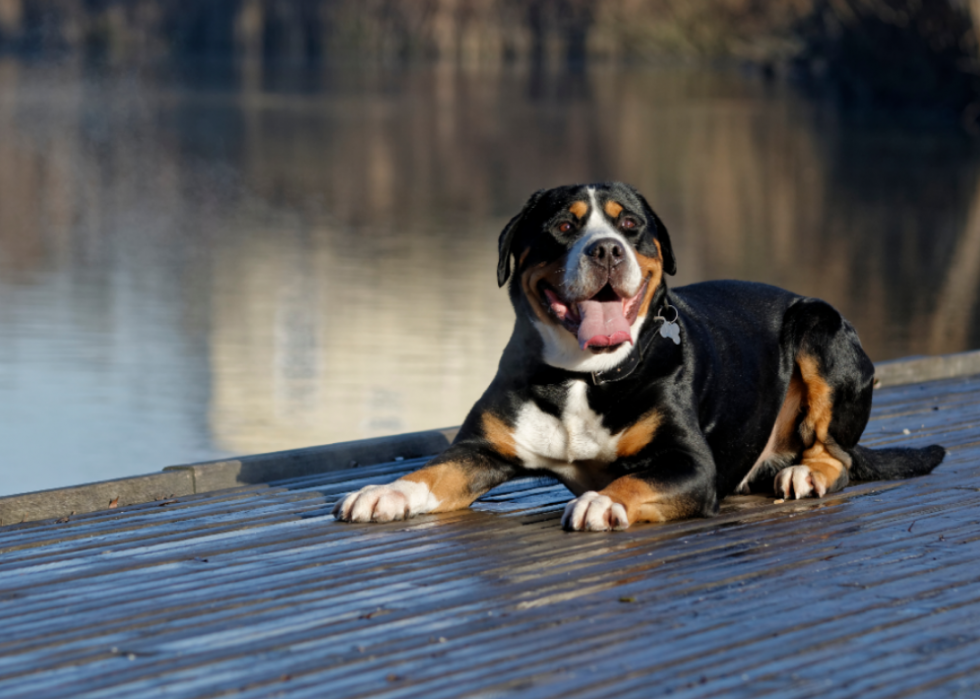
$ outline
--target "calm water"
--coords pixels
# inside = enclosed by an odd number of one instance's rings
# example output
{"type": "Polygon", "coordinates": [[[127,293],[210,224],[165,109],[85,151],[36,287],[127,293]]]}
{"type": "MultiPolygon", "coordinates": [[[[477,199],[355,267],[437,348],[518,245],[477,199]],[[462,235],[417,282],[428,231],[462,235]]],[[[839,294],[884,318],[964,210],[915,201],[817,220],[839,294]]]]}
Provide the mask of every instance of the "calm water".
{"type": "Polygon", "coordinates": [[[980,185],[976,145],[956,133],[910,129],[885,122],[848,124],[781,89],[733,73],[598,70],[581,75],[469,72],[439,69],[257,73],[246,69],[108,70],[76,65],[29,65],[0,60],[0,495],[154,471],[170,464],[458,424],[491,378],[511,327],[511,308],[495,282],[496,236],[532,190],[561,183],[615,179],[630,181],[646,194],[672,233],[680,270],[674,284],[728,276],[769,282],[828,299],[853,320],[874,360],[980,347],[980,185]]]}

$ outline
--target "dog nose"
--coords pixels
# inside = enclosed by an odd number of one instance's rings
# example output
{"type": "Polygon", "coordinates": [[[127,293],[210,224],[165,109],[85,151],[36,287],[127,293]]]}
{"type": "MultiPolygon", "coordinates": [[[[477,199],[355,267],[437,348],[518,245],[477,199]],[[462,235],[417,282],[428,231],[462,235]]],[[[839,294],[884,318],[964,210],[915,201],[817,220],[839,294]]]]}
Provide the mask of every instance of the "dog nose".
{"type": "Polygon", "coordinates": [[[624,259],[624,251],[621,242],[612,238],[605,238],[596,241],[589,245],[585,250],[585,254],[595,263],[608,269],[620,264],[624,259]]]}

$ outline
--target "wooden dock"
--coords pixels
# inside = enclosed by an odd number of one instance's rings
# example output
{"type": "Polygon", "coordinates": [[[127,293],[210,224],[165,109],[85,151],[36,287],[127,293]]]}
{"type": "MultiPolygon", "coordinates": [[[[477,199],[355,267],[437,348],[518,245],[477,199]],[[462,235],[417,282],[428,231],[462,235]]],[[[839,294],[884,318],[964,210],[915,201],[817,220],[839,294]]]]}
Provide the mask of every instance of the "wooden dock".
{"type": "Polygon", "coordinates": [[[493,697],[511,693],[532,697],[821,697],[980,696],[980,376],[944,379],[878,390],[866,445],[944,443],[951,454],[932,476],[906,482],[861,484],[825,499],[781,503],[762,497],[729,497],[719,518],[643,526],[612,534],[564,533],[558,523],[569,492],[549,482],[526,480],[498,488],[467,511],[384,525],[346,525],[333,521],[330,505],[344,492],[412,470],[422,461],[413,459],[204,494],[193,494],[119,509],[0,527],[0,697],[56,697],[493,697]]]}

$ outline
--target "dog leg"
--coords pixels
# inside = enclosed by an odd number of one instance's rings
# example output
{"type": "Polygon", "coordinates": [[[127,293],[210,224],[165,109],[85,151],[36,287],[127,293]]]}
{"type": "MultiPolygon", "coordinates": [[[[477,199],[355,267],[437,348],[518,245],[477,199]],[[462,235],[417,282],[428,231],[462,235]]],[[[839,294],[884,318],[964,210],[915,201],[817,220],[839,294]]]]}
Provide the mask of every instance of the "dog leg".
{"type": "Polygon", "coordinates": [[[818,442],[804,452],[800,464],[788,467],[775,474],[774,489],[777,494],[786,499],[812,497],[822,497],[829,493],[836,492],[846,487],[849,481],[849,472],[847,467],[830,453],[822,443],[818,442]]]}
{"type": "Polygon", "coordinates": [[[806,301],[796,305],[790,313],[795,315],[788,322],[793,328],[791,332],[798,335],[799,348],[795,356],[795,374],[802,383],[801,418],[797,432],[804,447],[799,463],[782,470],[774,477],[774,489],[777,495],[787,498],[821,497],[844,488],[849,483],[852,458],[848,452],[858,441],[870,414],[874,367],[861,347],[855,331],[831,306],[819,301],[806,301]]]}
{"type": "Polygon", "coordinates": [[[369,485],[343,498],[334,505],[333,514],[338,520],[350,522],[384,522],[407,519],[420,514],[451,511],[465,508],[484,493],[513,476],[515,471],[514,467],[488,454],[457,443],[420,470],[406,475],[387,485],[369,485]]]}
{"type": "Polygon", "coordinates": [[[714,463],[708,459],[695,460],[692,456],[676,460],[672,463],[659,458],[657,468],[640,471],[631,470],[631,474],[617,478],[599,492],[588,491],[567,504],[562,519],[562,526],[569,531],[597,531],[622,530],[637,522],[664,522],[696,516],[710,516],[716,512],[718,502],[714,482],[714,463]],[[672,474],[668,481],[664,474],[672,474]]]}
{"type": "Polygon", "coordinates": [[[620,530],[626,529],[630,523],[625,507],[622,503],[614,501],[610,496],[593,491],[588,491],[567,504],[562,517],[562,525],[565,529],[577,531],[597,531],[620,530]]]}

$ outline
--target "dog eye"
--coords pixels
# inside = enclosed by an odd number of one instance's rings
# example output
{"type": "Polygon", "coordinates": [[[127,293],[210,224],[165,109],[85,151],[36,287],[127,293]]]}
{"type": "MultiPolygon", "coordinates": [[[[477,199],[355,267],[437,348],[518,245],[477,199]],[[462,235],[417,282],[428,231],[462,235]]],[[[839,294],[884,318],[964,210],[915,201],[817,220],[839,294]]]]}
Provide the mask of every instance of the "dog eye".
{"type": "Polygon", "coordinates": [[[637,225],[636,221],[630,218],[624,218],[619,224],[620,228],[626,230],[630,230],[635,229],[637,225]]]}
{"type": "Polygon", "coordinates": [[[573,228],[572,223],[566,221],[558,224],[558,230],[562,233],[566,233],[570,232],[573,228]]]}

